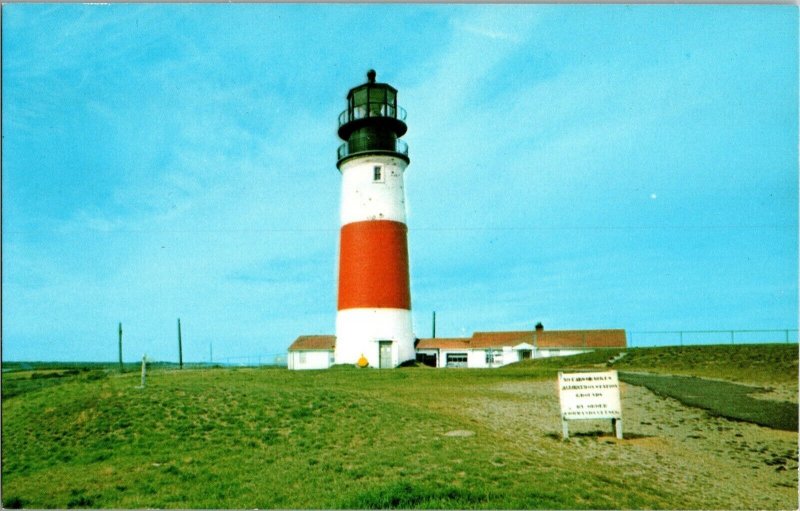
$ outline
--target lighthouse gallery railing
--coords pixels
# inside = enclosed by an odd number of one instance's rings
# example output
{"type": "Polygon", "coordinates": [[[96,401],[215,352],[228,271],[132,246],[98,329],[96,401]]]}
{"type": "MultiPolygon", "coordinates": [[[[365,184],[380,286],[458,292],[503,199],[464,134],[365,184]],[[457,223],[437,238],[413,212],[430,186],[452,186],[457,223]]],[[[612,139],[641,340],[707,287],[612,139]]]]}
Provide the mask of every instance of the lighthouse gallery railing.
{"type": "Polygon", "coordinates": [[[368,104],[357,106],[351,110],[347,109],[340,113],[338,120],[340,127],[346,123],[361,119],[372,117],[388,117],[397,119],[402,121],[406,121],[406,112],[404,108],[385,103],[368,103],[368,104]]]}
{"type": "Polygon", "coordinates": [[[372,140],[367,137],[357,137],[340,145],[337,151],[337,159],[341,159],[356,153],[371,151],[380,151],[384,150],[399,153],[408,157],[408,146],[405,141],[398,139],[391,141],[392,147],[376,147],[372,140]]]}

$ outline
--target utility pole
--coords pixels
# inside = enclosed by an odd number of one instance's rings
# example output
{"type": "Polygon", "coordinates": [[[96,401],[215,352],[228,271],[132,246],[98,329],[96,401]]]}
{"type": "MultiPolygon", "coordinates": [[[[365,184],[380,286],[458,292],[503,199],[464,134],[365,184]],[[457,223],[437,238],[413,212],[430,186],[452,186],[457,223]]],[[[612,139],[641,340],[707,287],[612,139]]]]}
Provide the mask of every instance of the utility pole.
{"type": "Polygon", "coordinates": [[[179,317],[177,321],[178,331],[178,337],[179,359],[179,368],[181,369],[183,368],[182,353],[182,345],[181,326],[180,319],[179,317]]]}
{"type": "Polygon", "coordinates": [[[118,333],[118,346],[119,364],[119,368],[121,373],[124,372],[122,353],[122,333],[123,333],[122,329],[121,322],[119,322],[118,333]]]}
{"type": "Polygon", "coordinates": [[[436,338],[436,313],[437,312],[433,311],[432,318],[432,338],[436,338]]]}

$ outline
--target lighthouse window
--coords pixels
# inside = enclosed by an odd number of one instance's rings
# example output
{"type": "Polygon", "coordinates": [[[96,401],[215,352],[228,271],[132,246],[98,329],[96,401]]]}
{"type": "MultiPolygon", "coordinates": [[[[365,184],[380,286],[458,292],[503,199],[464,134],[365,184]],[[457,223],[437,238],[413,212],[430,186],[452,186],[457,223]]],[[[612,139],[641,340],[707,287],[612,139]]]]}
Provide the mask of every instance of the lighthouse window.
{"type": "Polygon", "coordinates": [[[355,91],[353,97],[353,119],[359,119],[367,117],[367,104],[368,102],[367,89],[361,89],[355,91]]]}
{"type": "Polygon", "coordinates": [[[367,104],[367,89],[363,88],[362,89],[356,90],[353,97],[355,106],[361,106],[367,104]]]}
{"type": "Polygon", "coordinates": [[[385,94],[385,89],[381,88],[371,88],[369,91],[370,116],[379,116],[384,115],[383,108],[386,101],[385,94]]]}
{"type": "Polygon", "coordinates": [[[375,166],[373,170],[373,181],[376,182],[383,182],[383,177],[382,166],[375,166]]]}

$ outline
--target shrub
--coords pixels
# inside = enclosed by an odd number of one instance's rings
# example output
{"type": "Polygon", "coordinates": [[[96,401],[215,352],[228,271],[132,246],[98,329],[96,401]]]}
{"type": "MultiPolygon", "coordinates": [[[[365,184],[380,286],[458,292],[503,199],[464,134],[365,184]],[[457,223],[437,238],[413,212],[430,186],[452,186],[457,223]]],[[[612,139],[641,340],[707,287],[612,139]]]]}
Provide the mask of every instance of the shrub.
{"type": "Polygon", "coordinates": [[[3,507],[9,509],[22,509],[25,505],[25,501],[17,496],[11,496],[3,499],[3,507]]]}

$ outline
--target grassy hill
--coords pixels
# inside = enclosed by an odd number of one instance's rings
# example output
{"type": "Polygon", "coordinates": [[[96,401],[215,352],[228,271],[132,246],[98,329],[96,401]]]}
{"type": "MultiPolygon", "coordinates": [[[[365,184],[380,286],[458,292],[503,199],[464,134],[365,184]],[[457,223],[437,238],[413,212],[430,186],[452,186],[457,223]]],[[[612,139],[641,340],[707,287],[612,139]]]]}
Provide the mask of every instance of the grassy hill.
{"type": "MultiPolygon", "coordinates": [[[[139,388],[138,373],[118,374],[110,369],[21,371],[3,374],[2,496],[5,507],[198,508],[560,508],[564,509],[741,507],[736,478],[712,492],[707,481],[702,492],[692,490],[703,479],[665,479],[665,465],[685,463],[687,445],[635,418],[638,409],[656,402],[645,393],[626,398],[632,417],[628,422],[629,439],[620,443],[590,427],[569,441],[561,441],[554,376],[558,370],[604,363],[609,352],[565,359],[537,361],[494,370],[445,370],[413,368],[384,371],[337,368],[326,371],[291,372],[283,369],[153,369],[146,388],[139,388]]],[[[797,462],[784,452],[793,440],[775,432],[742,428],[741,437],[729,437],[766,448],[748,463],[759,463],[758,477],[746,471],[732,475],[748,481],[753,508],[796,507],[796,474],[775,471],[765,453],[776,453],[785,470],[797,462]]],[[[634,352],[622,360],[638,368],[649,359],[634,352]]],[[[786,382],[785,366],[778,364],[770,378],[786,382]]],[[[683,412],[689,421],[702,421],[690,412],[683,412]]],[[[719,453],[718,463],[730,463],[719,453]]]]}
{"type": "Polygon", "coordinates": [[[722,345],[620,349],[620,348],[599,349],[589,353],[568,357],[559,357],[547,359],[530,360],[506,366],[505,370],[527,368],[539,370],[570,368],[588,369],[607,366],[606,362],[625,351],[625,356],[613,364],[613,368],[622,371],[637,371],[718,379],[756,385],[793,385],[797,388],[798,374],[798,344],[755,344],[751,345],[722,345]]]}
{"type": "Polygon", "coordinates": [[[720,379],[757,385],[780,385],[785,384],[797,386],[798,376],[798,344],[757,344],[755,345],[721,345],[631,349],[614,367],[621,371],[641,371],[720,379]]]}

